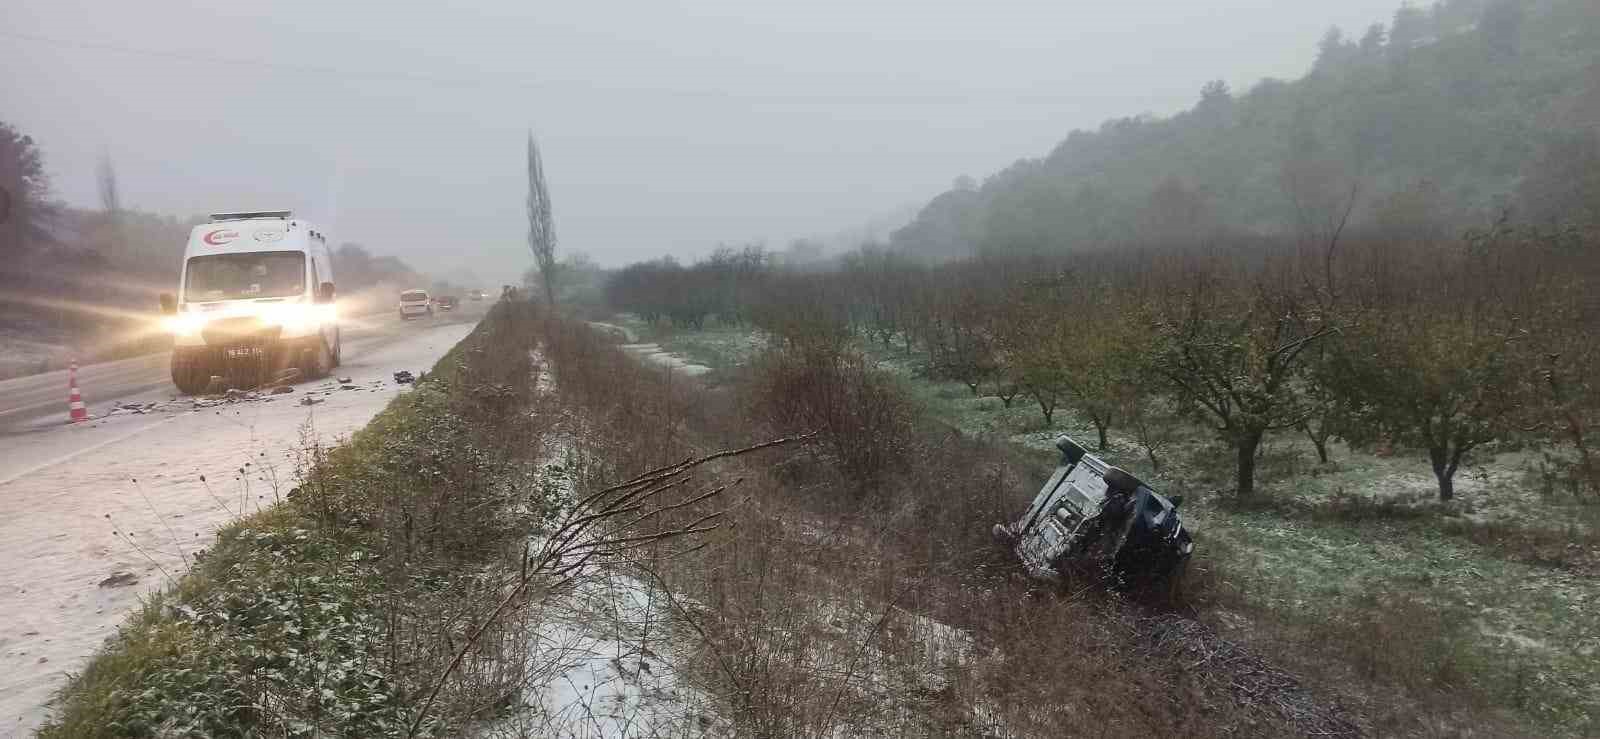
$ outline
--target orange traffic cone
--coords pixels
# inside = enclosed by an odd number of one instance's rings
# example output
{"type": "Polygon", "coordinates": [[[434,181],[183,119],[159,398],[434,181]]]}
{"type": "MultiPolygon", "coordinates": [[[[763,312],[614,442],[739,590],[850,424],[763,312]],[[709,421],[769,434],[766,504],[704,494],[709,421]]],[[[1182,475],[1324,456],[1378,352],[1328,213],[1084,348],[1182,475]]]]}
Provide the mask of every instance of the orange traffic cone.
{"type": "Polygon", "coordinates": [[[77,364],[74,360],[70,365],[69,372],[69,421],[75,423],[89,420],[87,410],[80,393],[76,378],[77,364]]]}

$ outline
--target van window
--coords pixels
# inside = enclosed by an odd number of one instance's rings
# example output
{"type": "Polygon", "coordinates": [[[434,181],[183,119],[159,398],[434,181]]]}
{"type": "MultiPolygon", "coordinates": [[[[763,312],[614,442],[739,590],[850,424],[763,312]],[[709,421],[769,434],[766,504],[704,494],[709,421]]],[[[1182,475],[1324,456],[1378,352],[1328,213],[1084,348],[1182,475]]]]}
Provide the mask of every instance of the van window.
{"type": "Polygon", "coordinates": [[[401,293],[401,300],[405,302],[411,302],[424,301],[428,299],[428,294],[424,291],[414,290],[401,293]]]}
{"type": "Polygon", "coordinates": [[[185,299],[189,301],[205,301],[297,296],[304,293],[306,275],[305,254],[297,251],[280,252],[254,252],[208,255],[190,258],[186,267],[185,299]]]}

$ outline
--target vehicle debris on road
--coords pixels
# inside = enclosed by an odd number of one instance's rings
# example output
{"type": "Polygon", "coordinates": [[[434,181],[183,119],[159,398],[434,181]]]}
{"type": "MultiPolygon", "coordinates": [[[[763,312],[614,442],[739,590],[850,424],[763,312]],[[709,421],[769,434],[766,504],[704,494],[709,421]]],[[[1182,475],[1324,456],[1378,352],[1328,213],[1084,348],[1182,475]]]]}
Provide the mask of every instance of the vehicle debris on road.
{"type": "Polygon", "coordinates": [[[132,585],[140,581],[138,576],[131,572],[121,571],[111,575],[99,582],[98,587],[102,588],[121,587],[132,585]]]}
{"type": "Polygon", "coordinates": [[[114,404],[109,412],[104,415],[109,416],[131,414],[146,414],[158,409],[158,404],[155,402],[139,403],[131,402],[120,402],[114,404]]]}
{"type": "Polygon", "coordinates": [[[393,373],[394,381],[399,384],[410,384],[414,382],[415,378],[411,372],[403,370],[393,373]]]}

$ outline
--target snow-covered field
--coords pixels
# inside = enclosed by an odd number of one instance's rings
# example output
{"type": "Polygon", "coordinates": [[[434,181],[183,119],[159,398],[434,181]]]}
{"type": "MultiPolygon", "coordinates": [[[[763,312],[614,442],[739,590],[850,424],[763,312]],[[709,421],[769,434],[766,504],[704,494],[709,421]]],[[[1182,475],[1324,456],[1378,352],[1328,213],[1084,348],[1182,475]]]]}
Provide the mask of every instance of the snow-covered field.
{"type": "Polygon", "coordinates": [[[0,736],[27,735],[43,720],[51,694],[114,629],[143,593],[166,586],[230,518],[266,507],[293,487],[296,453],[310,441],[328,445],[360,428],[397,394],[408,390],[392,381],[395,370],[424,371],[473,329],[470,323],[415,328],[399,340],[361,352],[347,351],[338,374],[351,382],[318,381],[298,384],[293,393],[211,404],[173,398],[170,388],[123,398],[100,419],[88,424],[50,426],[0,439],[0,562],[6,574],[0,589],[0,736]]]}

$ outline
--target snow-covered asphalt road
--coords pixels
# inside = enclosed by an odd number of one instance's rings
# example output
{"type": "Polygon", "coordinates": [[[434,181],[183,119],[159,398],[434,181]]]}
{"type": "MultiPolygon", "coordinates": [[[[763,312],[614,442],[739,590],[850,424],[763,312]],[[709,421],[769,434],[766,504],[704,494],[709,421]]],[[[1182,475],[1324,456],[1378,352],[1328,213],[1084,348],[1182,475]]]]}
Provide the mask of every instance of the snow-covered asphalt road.
{"type": "MultiPolygon", "coordinates": [[[[195,550],[209,545],[218,527],[242,512],[254,512],[290,490],[303,432],[328,445],[360,428],[395,395],[408,389],[392,382],[395,370],[421,373],[470,332],[474,323],[390,323],[346,344],[337,376],[351,379],[346,388],[331,379],[299,383],[291,393],[210,405],[179,397],[165,381],[165,358],[129,360],[80,372],[80,384],[99,420],[70,426],[57,420],[44,422],[28,409],[0,418],[0,623],[0,736],[28,735],[45,718],[46,703],[69,671],[76,671],[147,591],[159,589],[181,574],[195,550]]],[[[16,389],[32,383],[0,382],[0,410],[29,408],[37,402],[16,389]],[[18,396],[7,401],[8,384],[18,396]]],[[[46,377],[60,395],[58,413],[65,418],[65,380],[46,377]]]]}

